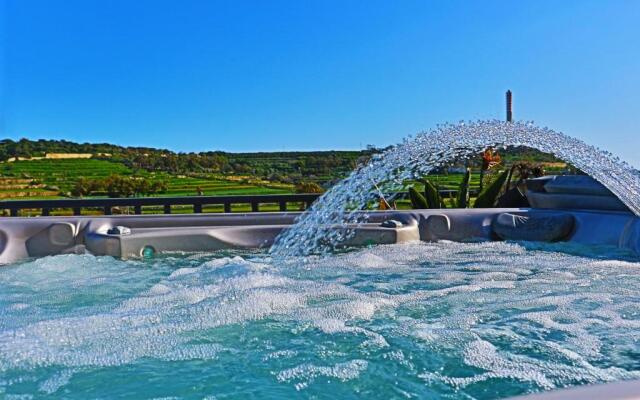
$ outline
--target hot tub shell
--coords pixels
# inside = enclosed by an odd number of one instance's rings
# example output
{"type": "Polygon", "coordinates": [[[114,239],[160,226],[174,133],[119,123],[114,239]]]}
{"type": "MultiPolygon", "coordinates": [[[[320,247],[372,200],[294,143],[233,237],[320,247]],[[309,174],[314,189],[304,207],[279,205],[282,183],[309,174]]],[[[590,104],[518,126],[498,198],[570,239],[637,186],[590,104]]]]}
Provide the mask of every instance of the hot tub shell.
{"type": "MultiPolygon", "coordinates": [[[[413,241],[459,241],[536,239],[618,247],[640,255],[640,220],[609,192],[583,178],[577,180],[545,178],[528,183],[527,197],[534,208],[451,209],[366,212],[369,217],[367,223],[349,227],[356,232],[344,245],[357,246],[372,244],[389,244],[413,241]],[[579,186],[578,190],[566,190],[567,183],[579,186]]],[[[43,217],[29,218],[0,218],[0,264],[8,264],[30,258],[69,253],[90,253],[128,259],[169,252],[204,252],[225,249],[265,249],[271,246],[279,233],[293,225],[301,213],[297,212],[275,213],[108,216],[43,217]]],[[[636,398],[640,385],[638,381],[610,385],[589,387],[530,396],[525,399],[560,399],[596,398],[627,399],[636,398]]]]}
{"type": "MultiPolygon", "coordinates": [[[[0,218],[0,263],[6,264],[29,258],[60,254],[88,252],[97,255],[107,255],[126,259],[141,257],[145,248],[152,253],[213,251],[224,249],[253,249],[268,248],[281,231],[290,227],[301,212],[279,213],[118,216],[98,216],[15,218],[0,218]],[[131,232],[124,234],[113,233],[112,228],[119,226],[126,227],[131,232]]],[[[505,214],[532,218],[545,218],[555,215],[571,215],[573,222],[570,232],[559,240],[585,244],[617,246],[640,254],[640,219],[631,213],[623,211],[526,209],[451,209],[368,212],[369,222],[353,227],[356,234],[343,245],[351,246],[399,243],[420,240],[426,241],[447,240],[456,241],[503,240],[496,232],[495,224],[497,219],[505,214]],[[384,221],[399,221],[390,224],[384,221]]]]}

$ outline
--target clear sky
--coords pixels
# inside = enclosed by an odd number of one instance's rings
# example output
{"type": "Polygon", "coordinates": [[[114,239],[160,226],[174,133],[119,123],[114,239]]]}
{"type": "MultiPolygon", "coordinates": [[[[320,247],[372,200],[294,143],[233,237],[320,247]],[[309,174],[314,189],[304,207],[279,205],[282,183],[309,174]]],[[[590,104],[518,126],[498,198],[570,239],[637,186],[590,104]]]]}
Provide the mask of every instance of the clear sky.
{"type": "Polygon", "coordinates": [[[283,1],[1,0],[0,125],[1,137],[62,138],[71,140],[162,147],[180,151],[225,150],[230,151],[340,149],[358,149],[370,144],[385,146],[441,122],[504,117],[504,91],[510,88],[514,93],[515,118],[531,120],[605,148],[640,167],[640,1],[603,0],[599,1],[453,1],[297,0],[283,1]]]}

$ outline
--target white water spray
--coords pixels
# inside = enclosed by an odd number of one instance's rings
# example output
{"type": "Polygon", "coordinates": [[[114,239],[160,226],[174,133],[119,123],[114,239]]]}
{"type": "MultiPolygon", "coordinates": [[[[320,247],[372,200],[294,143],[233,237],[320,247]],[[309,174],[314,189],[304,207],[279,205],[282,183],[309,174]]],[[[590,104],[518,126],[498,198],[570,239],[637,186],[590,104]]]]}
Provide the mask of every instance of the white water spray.
{"type": "Polygon", "coordinates": [[[360,211],[380,196],[380,192],[387,194],[398,189],[404,180],[423,176],[453,159],[470,157],[488,147],[515,146],[527,146],[555,156],[572,164],[603,184],[637,215],[640,215],[640,176],[635,169],[609,152],[603,151],[574,138],[547,128],[536,127],[532,122],[504,122],[496,120],[441,125],[430,131],[418,134],[415,138],[407,138],[403,142],[376,156],[366,165],[356,170],[317,200],[309,210],[301,216],[293,227],[285,231],[279,236],[271,249],[272,254],[279,257],[300,256],[331,251],[353,231],[346,229],[333,229],[337,226],[346,228],[366,221],[367,216],[360,211]]]}

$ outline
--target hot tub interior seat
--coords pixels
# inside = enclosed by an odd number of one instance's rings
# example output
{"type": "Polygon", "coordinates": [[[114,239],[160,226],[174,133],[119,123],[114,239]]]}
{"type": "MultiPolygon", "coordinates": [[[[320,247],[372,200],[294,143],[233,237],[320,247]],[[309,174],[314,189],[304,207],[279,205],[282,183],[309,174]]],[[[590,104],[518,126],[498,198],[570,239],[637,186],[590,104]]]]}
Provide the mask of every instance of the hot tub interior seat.
{"type": "MultiPolygon", "coordinates": [[[[222,226],[212,227],[202,226],[139,228],[132,228],[129,233],[123,235],[110,233],[111,228],[103,228],[97,232],[91,232],[86,235],[85,240],[87,250],[94,254],[109,255],[122,258],[134,258],[144,256],[151,253],[215,251],[225,249],[266,249],[270,247],[279,233],[290,225],[247,225],[243,226],[222,226]]],[[[352,227],[356,233],[344,242],[343,246],[360,246],[374,244],[391,244],[419,240],[416,224],[400,223],[385,226],[376,222],[352,227]]],[[[345,227],[334,227],[339,231],[345,227]]]]}
{"type": "Polygon", "coordinates": [[[590,176],[582,175],[563,175],[558,176],[548,176],[527,180],[527,191],[526,195],[531,207],[546,209],[572,209],[622,211],[629,211],[628,207],[603,185],[590,176]]]}

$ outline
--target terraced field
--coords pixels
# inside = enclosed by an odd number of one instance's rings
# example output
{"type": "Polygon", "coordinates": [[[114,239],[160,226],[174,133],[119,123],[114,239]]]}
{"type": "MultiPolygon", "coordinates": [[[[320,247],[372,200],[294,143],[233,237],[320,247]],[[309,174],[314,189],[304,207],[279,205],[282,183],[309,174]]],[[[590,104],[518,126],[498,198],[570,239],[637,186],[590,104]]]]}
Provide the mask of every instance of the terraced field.
{"type": "Polygon", "coordinates": [[[0,188],[5,198],[34,197],[56,197],[63,193],[68,192],[80,177],[92,179],[103,178],[113,174],[122,175],[132,175],[131,171],[122,164],[99,160],[89,159],[63,159],[59,160],[49,159],[40,160],[22,161],[8,163],[3,163],[0,168],[0,188]]]}
{"type": "Polygon", "coordinates": [[[80,177],[91,179],[105,178],[111,175],[145,177],[153,181],[162,181],[166,183],[168,188],[167,192],[158,195],[163,196],[184,196],[195,195],[201,192],[206,195],[276,194],[293,192],[293,185],[273,183],[248,176],[226,176],[218,174],[178,175],[172,175],[165,173],[154,173],[142,170],[134,171],[120,163],[94,159],[64,159],[60,160],[47,159],[43,160],[20,161],[0,164],[0,199],[11,199],[26,198],[35,199],[64,197],[71,189],[80,177]]]}
{"type": "MultiPolygon", "coordinates": [[[[79,178],[96,179],[105,178],[111,175],[143,177],[153,181],[161,181],[167,184],[167,191],[157,196],[192,196],[200,193],[207,195],[284,194],[294,192],[294,185],[274,182],[251,175],[227,175],[220,173],[192,173],[188,175],[174,175],[164,172],[149,172],[145,170],[132,170],[122,163],[100,159],[43,159],[0,163],[0,200],[27,198],[31,199],[56,198],[67,196],[79,178]]],[[[304,156],[294,153],[289,156],[278,153],[269,155],[255,154],[234,154],[235,159],[250,162],[255,168],[268,166],[270,171],[290,170],[295,162],[299,162],[304,156]]],[[[459,172],[441,175],[431,175],[430,179],[440,190],[457,190],[463,177],[459,172]]],[[[470,187],[472,191],[479,189],[479,173],[476,169],[471,177],[470,187]]],[[[564,168],[564,164],[545,163],[545,169],[552,170],[564,168]]],[[[405,190],[411,185],[422,191],[422,185],[418,182],[410,181],[405,184],[405,190]]],[[[320,181],[324,178],[328,180],[336,176],[323,177],[320,173],[310,178],[320,181]]],[[[358,153],[342,155],[355,163],[358,153]]]]}

